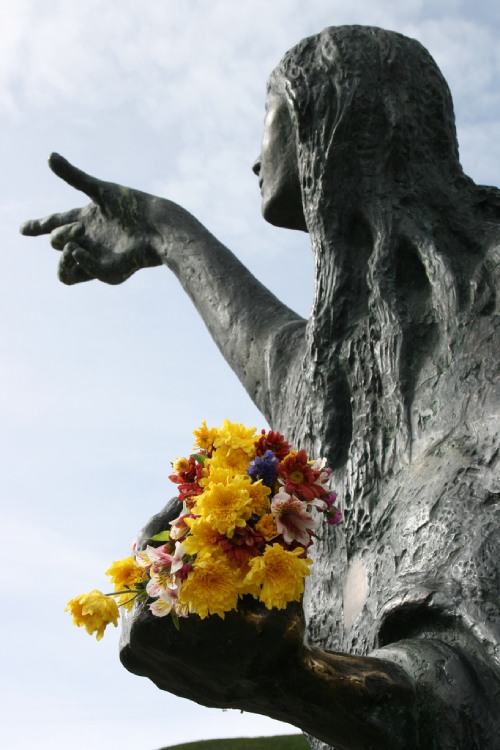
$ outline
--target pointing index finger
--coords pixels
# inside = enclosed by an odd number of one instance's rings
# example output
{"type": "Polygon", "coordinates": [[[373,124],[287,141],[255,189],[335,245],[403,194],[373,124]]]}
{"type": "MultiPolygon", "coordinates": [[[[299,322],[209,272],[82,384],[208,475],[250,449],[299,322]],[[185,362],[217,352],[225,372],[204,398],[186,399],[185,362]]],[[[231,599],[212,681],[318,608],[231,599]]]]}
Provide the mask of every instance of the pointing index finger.
{"type": "Polygon", "coordinates": [[[91,176],[74,166],[62,156],[56,153],[52,153],[49,158],[49,165],[53,172],[71,186],[80,191],[84,192],[90,199],[99,204],[103,186],[104,183],[96,178],[91,176]]]}

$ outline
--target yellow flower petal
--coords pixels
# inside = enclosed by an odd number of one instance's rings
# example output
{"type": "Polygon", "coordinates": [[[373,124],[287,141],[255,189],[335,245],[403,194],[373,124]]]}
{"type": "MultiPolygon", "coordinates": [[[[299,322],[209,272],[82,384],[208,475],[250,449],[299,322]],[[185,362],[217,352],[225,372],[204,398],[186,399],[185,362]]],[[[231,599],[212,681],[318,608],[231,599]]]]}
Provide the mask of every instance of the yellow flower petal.
{"type": "Polygon", "coordinates": [[[213,444],[218,434],[218,428],[208,428],[204,419],[199,429],[194,431],[193,433],[196,439],[195,446],[203,450],[211,451],[213,447],[213,444]]]}
{"type": "Polygon", "coordinates": [[[224,619],[225,613],[236,608],[238,600],[238,571],[234,569],[224,556],[214,558],[210,557],[199,556],[191,571],[183,582],[179,596],[180,603],[189,606],[189,611],[197,614],[203,619],[211,614],[216,614],[224,619]]]}
{"type": "Polygon", "coordinates": [[[115,591],[119,591],[126,587],[134,588],[137,583],[147,580],[147,574],[145,570],[137,564],[134,557],[130,556],[121,560],[113,562],[109,569],[105,573],[110,579],[114,586],[115,591]]]}
{"type": "Polygon", "coordinates": [[[217,531],[231,538],[236,527],[244,527],[251,514],[251,497],[248,491],[249,483],[242,479],[236,478],[226,485],[218,483],[209,485],[196,499],[196,507],[195,511],[217,531]]]}
{"type": "Polygon", "coordinates": [[[210,523],[201,518],[186,518],[186,523],[190,528],[190,533],[183,539],[183,546],[187,554],[191,555],[204,554],[222,554],[218,542],[220,536],[218,531],[215,530],[210,523]]]}
{"type": "Polygon", "coordinates": [[[242,424],[232,423],[228,420],[224,420],[222,427],[218,431],[218,435],[213,444],[217,450],[222,446],[232,449],[241,449],[253,458],[255,454],[255,443],[258,438],[254,427],[247,427],[242,424]]]}
{"type": "Polygon", "coordinates": [[[175,460],[172,465],[173,470],[175,474],[179,474],[182,471],[188,471],[190,467],[189,460],[184,457],[180,457],[175,460]]]}
{"type": "Polygon", "coordinates": [[[64,611],[69,611],[73,619],[73,623],[77,626],[84,626],[89,636],[95,632],[97,641],[103,638],[105,627],[112,622],[116,628],[119,616],[118,605],[114,599],[105,595],[98,590],[94,590],[71,599],[68,603],[64,611]]]}
{"type": "Polygon", "coordinates": [[[259,534],[263,536],[266,541],[268,541],[278,535],[278,532],[273,513],[265,513],[256,524],[255,529],[259,534]]]}
{"type": "Polygon", "coordinates": [[[249,586],[253,584],[262,586],[259,597],[268,609],[274,608],[283,609],[292,601],[299,601],[304,591],[304,577],[310,574],[309,566],[313,562],[308,558],[297,557],[305,552],[300,546],[292,551],[285,550],[280,544],[276,543],[266,547],[263,555],[250,559],[249,564],[250,569],[243,584],[249,586]]]}

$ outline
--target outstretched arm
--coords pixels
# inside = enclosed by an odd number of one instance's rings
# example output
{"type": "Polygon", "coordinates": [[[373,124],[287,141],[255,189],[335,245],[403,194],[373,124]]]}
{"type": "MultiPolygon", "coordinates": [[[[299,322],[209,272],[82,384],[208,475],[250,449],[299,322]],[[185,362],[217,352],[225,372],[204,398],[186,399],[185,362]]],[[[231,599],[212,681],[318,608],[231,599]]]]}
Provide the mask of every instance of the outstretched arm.
{"type": "Polygon", "coordinates": [[[286,326],[305,327],[305,321],[283,304],[251,274],[241,262],[224,246],[191,214],[173,202],[91,177],[73,166],[59,155],[53,154],[49,161],[51,169],[70,185],[86,194],[93,202],[88,206],[38,220],[28,221],[20,228],[23,234],[33,236],[51,233],[51,245],[62,253],[59,265],[59,277],[66,285],[96,279],[112,284],[121,283],[139,269],[164,264],[173,271],[192,300],[223,355],[237,375],[260,410],[269,418],[269,359],[276,337],[286,326]]]}

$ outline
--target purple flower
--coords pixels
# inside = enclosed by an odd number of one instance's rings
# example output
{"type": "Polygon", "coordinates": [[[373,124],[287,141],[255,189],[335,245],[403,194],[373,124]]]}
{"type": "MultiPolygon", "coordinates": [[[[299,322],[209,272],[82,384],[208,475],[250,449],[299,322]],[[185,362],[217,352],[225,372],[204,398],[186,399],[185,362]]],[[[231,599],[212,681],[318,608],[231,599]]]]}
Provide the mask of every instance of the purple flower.
{"type": "Polygon", "coordinates": [[[335,502],[337,498],[337,493],[334,491],[326,497],[322,498],[326,504],[328,510],[332,510],[332,509],[336,510],[334,507],[335,502]]]}
{"type": "Polygon", "coordinates": [[[335,507],[333,507],[326,513],[327,517],[327,523],[330,525],[338,525],[342,521],[343,517],[341,510],[335,507]]]}
{"type": "Polygon", "coordinates": [[[276,464],[277,466],[278,460],[272,450],[266,450],[263,456],[258,456],[249,464],[248,473],[253,481],[262,480],[263,484],[273,489],[277,478],[276,464]]]}

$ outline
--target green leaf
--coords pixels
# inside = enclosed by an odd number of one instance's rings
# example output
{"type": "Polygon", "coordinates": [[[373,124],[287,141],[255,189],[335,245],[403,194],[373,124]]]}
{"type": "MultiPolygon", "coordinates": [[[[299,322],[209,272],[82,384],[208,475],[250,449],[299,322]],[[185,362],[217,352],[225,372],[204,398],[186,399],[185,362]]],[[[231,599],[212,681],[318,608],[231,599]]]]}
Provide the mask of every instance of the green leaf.
{"type": "Polygon", "coordinates": [[[180,629],[179,618],[177,614],[176,614],[174,610],[171,610],[170,614],[174,625],[177,631],[181,630],[180,629]]]}
{"type": "Polygon", "coordinates": [[[206,455],[200,454],[191,454],[190,457],[198,463],[202,465],[204,465],[206,460],[206,455]]]}
{"type": "Polygon", "coordinates": [[[170,531],[166,530],[165,530],[149,538],[150,541],[168,541],[170,537],[170,531]]]}

